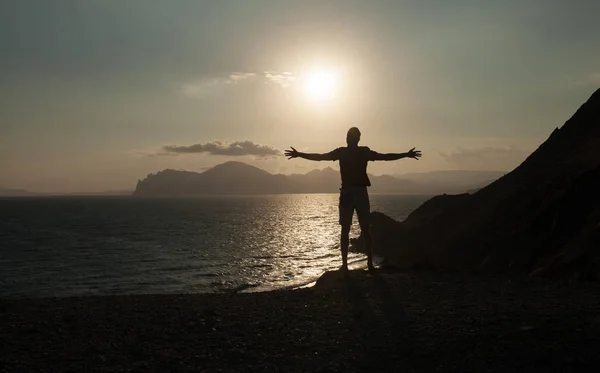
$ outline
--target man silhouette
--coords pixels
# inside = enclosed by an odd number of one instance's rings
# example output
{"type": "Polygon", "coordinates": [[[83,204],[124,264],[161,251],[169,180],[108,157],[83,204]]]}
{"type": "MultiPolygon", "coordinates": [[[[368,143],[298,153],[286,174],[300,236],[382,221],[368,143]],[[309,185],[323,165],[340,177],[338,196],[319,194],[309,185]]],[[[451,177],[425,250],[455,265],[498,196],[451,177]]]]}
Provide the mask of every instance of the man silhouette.
{"type": "Polygon", "coordinates": [[[397,153],[381,154],[371,150],[365,146],[358,146],[361,134],[358,128],[353,127],[348,130],[346,139],[347,147],[340,147],[328,153],[321,154],[315,153],[302,153],[293,148],[285,151],[285,155],[290,159],[298,157],[314,161],[334,161],[339,160],[342,185],[340,189],[339,206],[339,223],[341,227],[341,237],[342,271],[348,271],[348,265],[347,261],[349,244],[349,236],[354,210],[356,210],[367,253],[367,262],[369,271],[375,269],[372,258],[372,241],[369,221],[370,217],[370,203],[367,189],[371,184],[367,174],[367,165],[369,161],[388,161],[409,158],[417,160],[421,157],[421,152],[414,148],[405,153],[397,153]]]}

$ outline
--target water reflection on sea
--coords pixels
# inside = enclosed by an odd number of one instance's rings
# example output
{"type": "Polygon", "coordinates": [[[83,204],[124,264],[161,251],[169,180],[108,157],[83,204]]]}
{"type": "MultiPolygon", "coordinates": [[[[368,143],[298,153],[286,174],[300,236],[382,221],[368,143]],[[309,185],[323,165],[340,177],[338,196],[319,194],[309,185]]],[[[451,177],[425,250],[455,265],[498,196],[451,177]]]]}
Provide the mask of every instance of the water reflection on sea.
{"type": "MultiPolygon", "coordinates": [[[[212,292],[246,288],[265,290],[308,283],[327,270],[338,268],[340,264],[337,194],[307,194],[302,195],[234,196],[213,196],[189,198],[80,197],[26,198],[0,199],[0,296],[63,296],[103,294],[180,293],[212,292]]],[[[423,196],[371,195],[372,210],[380,211],[401,220],[429,197],[423,196]]],[[[356,262],[364,257],[357,254],[350,254],[350,260],[356,262]]],[[[356,220],[350,236],[358,235],[359,229],[356,220]]]]}

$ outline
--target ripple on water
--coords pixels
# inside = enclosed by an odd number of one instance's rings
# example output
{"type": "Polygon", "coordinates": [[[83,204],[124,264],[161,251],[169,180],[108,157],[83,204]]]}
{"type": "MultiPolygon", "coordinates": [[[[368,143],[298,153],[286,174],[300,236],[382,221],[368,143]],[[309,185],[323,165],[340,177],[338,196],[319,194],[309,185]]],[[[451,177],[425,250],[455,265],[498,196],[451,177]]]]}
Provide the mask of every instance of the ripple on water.
{"type": "MultiPolygon", "coordinates": [[[[173,198],[148,199],[125,197],[0,199],[0,219],[2,239],[0,243],[0,296],[70,296],[74,295],[226,291],[246,286],[250,289],[270,289],[298,284],[313,280],[322,273],[339,267],[339,229],[337,211],[338,196],[334,194],[288,195],[273,196],[173,198]]],[[[401,220],[424,201],[427,197],[374,195],[371,199],[372,208],[401,220]]],[[[361,260],[363,256],[351,252],[350,261],[361,260]]],[[[353,236],[360,234],[356,221],[351,230],[353,236]]]]}

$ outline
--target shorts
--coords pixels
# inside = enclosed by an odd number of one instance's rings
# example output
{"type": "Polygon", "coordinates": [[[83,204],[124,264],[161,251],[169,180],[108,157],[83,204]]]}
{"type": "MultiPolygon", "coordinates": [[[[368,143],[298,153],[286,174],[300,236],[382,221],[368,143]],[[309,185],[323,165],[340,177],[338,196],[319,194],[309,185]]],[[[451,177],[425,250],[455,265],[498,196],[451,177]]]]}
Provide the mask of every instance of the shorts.
{"type": "Polygon", "coordinates": [[[354,210],[356,210],[360,226],[363,227],[368,227],[370,218],[370,205],[368,193],[366,186],[358,186],[354,187],[345,187],[340,189],[339,206],[339,224],[343,226],[347,226],[352,224],[352,221],[354,210]]]}

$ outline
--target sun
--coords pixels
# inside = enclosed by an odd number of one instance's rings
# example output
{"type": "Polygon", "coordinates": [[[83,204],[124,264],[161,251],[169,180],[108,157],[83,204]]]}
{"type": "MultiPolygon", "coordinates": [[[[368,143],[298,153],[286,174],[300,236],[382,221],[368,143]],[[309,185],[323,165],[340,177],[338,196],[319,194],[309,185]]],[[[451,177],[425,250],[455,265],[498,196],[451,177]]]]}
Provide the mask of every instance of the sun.
{"type": "Polygon", "coordinates": [[[329,101],[333,99],[337,96],[339,89],[339,74],[334,70],[314,70],[307,73],[304,78],[304,90],[308,98],[314,101],[329,101]]]}

